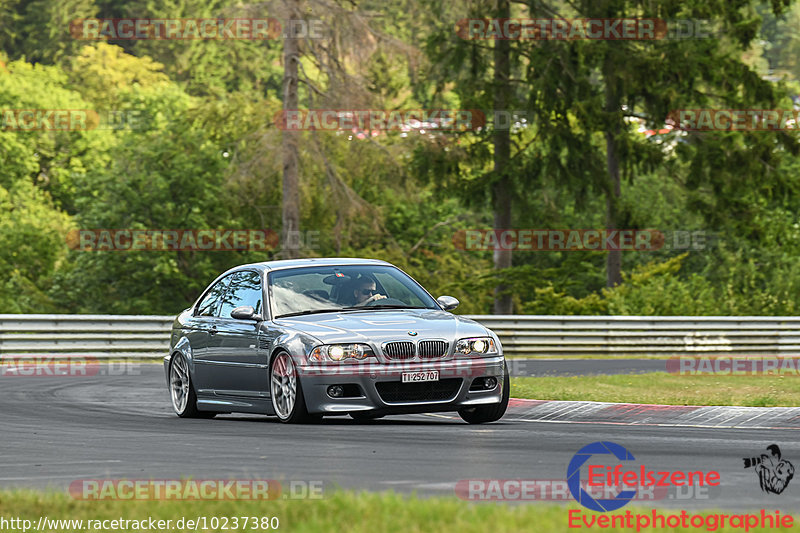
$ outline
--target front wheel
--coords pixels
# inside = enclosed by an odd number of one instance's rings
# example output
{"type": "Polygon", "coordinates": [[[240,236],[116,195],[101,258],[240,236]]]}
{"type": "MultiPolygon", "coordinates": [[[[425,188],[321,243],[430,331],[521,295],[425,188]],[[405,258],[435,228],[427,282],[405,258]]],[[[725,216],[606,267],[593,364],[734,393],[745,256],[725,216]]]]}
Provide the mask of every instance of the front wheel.
{"type": "Polygon", "coordinates": [[[316,418],[308,413],[305,402],[300,381],[296,371],[296,367],[293,360],[287,352],[280,352],[273,359],[270,368],[270,387],[272,406],[280,421],[284,423],[298,423],[312,421],[316,418]]]}
{"type": "Polygon", "coordinates": [[[506,365],[504,363],[504,379],[501,402],[497,404],[466,408],[457,411],[463,420],[471,424],[479,424],[493,422],[499,420],[504,415],[508,405],[510,393],[510,376],[506,365]]]}

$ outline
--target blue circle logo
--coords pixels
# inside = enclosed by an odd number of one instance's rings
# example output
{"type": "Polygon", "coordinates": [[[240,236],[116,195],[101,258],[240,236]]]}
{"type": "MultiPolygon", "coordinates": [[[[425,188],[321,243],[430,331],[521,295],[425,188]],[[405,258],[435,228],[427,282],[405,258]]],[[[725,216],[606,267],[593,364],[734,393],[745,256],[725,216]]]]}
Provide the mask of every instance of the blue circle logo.
{"type": "Polygon", "coordinates": [[[595,499],[581,487],[581,480],[580,469],[593,455],[608,454],[614,455],[620,461],[635,461],[634,456],[622,446],[608,441],[598,441],[587,445],[580,449],[572,458],[567,468],[567,481],[569,489],[574,499],[583,506],[594,511],[605,512],[617,510],[629,503],[636,495],[637,490],[624,490],[618,493],[613,499],[595,499]]]}
{"type": "Polygon", "coordinates": [[[407,331],[408,335],[413,336],[417,336],[418,333],[415,331],[407,331]]]}

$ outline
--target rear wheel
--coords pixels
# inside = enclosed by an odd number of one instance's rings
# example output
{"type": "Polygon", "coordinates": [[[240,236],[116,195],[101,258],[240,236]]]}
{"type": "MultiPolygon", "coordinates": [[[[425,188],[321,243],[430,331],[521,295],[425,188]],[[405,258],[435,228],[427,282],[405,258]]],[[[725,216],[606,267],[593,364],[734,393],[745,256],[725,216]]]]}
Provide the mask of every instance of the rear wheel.
{"type": "Polygon", "coordinates": [[[170,364],[170,394],[174,410],[179,417],[186,418],[212,418],[217,414],[213,412],[201,411],[197,410],[197,399],[191,379],[188,363],[182,354],[175,354],[170,364]]]}
{"type": "Polygon", "coordinates": [[[508,405],[510,393],[510,380],[507,367],[504,363],[504,376],[501,402],[497,404],[466,408],[457,411],[463,420],[471,424],[479,424],[497,421],[504,415],[508,405]]]}
{"type": "Polygon", "coordinates": [[[307,410],[301,385],[294,362],[290,355],[285,352],[279,352],[273,359],[270,368],[270,389],[273,408],[280,421],[284,423],[298,423],[314,421],[320,418],[310,415],[307,410]]]}

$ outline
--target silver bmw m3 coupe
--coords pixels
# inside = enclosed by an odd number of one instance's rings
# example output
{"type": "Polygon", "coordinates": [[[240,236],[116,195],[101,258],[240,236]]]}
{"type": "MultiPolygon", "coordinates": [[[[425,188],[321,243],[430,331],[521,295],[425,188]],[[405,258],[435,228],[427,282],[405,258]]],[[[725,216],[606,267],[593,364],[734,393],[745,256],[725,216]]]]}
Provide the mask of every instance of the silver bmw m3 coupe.
{"type": "Polygon", "coordinates": [[[225,272],[210,284],[193,306],[182,312],[173,323],[169,354],[163,359],[173,408],[179,417],[212,417],[219,413],[244,412],[274,415],[286,423],[316,421],[323,416],[348,415],[358,420],[395,414],[455,411],[468,423],[485,423],[501,419],[508,405],[509,379],[501,344],[494,333],[475,321],[449,313],[460,303],[454,297],[442,296],[436,299],[404,272],[385,261],[334,258],[278,261],[242,265],[225,272]]]}

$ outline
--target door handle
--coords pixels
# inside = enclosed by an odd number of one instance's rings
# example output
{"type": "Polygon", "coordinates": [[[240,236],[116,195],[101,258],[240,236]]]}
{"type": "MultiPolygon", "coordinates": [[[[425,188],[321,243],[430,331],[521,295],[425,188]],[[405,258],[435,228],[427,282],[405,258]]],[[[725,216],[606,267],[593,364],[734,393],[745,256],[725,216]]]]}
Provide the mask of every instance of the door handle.
{"type": "Polygon", "coordinates": [[[209,330],[209,334],[212,336],[216,334],[217,333],[217,329],[216,325],[213,325],[209,330]]]}

